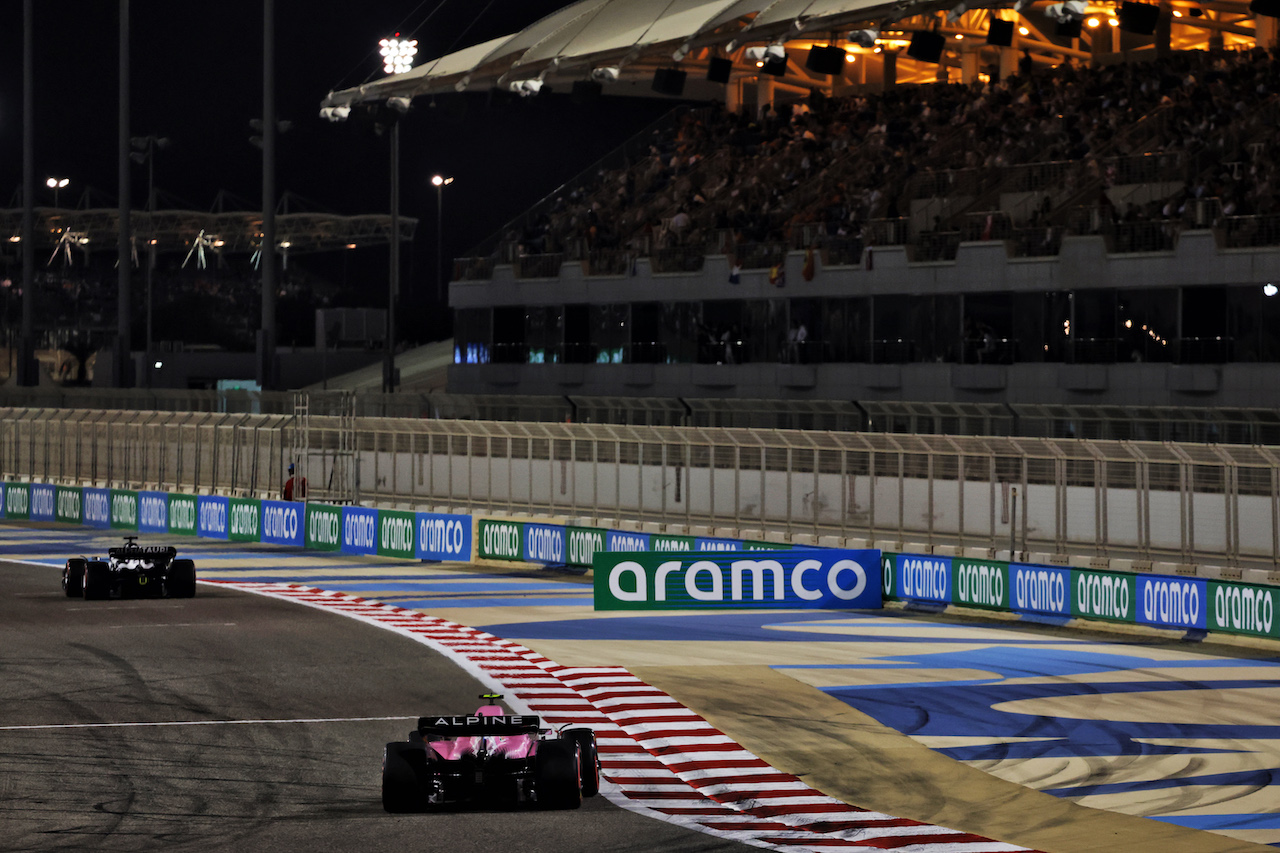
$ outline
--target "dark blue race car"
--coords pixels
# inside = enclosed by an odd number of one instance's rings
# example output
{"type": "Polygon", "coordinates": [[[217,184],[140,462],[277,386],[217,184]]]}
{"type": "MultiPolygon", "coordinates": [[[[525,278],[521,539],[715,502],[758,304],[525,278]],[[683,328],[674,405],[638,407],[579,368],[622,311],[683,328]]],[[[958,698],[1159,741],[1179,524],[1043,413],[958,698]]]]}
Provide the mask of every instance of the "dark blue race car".
{"type": "Polygon", "coordinates": [[[171,546],[139,546],[136,537],[125,537],[125,546],[108,549],[107,557],[80,557],[68,559],[62,574],[62,588],[68,597],[82,597],[88,601],[112,598],[155,598],[162,597],[185,598],[194,597],[196,589],[196,572],[194,562],[189,559],[177,559],[177,549],[171,546]]]}

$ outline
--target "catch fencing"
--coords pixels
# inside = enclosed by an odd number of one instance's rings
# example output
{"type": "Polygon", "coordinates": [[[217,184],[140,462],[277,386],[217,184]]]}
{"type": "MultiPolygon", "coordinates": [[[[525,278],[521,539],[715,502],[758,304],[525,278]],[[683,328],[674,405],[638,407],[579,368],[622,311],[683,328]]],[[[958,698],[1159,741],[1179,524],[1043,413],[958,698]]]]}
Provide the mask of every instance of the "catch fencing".
{"type": "Polygon", "coordinates": [[[616,519],[881,540],[1048,553],[1144,557],[1220,564],[1276,564],[1280,548],[1280,448],[1238,445],[748,429],[200,412],[145,412],[0,408],[0,476],[19,481],[263,498],[278,497],[290,462],[309,480],[311,499],[340,503],[374,503],[410,509],[616,519]]]}

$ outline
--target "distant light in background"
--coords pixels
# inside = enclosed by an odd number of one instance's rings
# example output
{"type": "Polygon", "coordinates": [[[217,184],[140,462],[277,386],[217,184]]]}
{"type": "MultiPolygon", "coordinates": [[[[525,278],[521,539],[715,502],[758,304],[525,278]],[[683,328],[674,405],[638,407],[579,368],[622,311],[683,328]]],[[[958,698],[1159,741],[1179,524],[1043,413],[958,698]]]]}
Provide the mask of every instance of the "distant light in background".
{"type": "Polygon", "coordinates": [[[53,190],[54,198],[54,207],[58,209],[59,203],[58,199],[60,190],[66,188],[69,184],[69,179],[65,177],[48,177],[46,181],[46,186],[53,190]]]}
{"type": "Polygon", "coordinates": [[[380,40],[380,52],[384,60],[384,72],[388,74],[399,74],[407,72],[412,68],[413,58],[417,52],[417,39],[400,39],[397,32],[394,37],[380,40]]]}
{"type": "Polygon", "coordinates": [[[1280,290],[1275,284],[1268,282],[1270,283],[1265,284],[1263,288],[1264,295],[1267,297],[1275,297],[1280,290]]]}
{"type": "Polygon", "coordinates": [[[1024,26],[1019,27],[1019,31],[1020,35],[1024,36],[1028,36],[1030,32],[1028,28],[1024,26]]]}

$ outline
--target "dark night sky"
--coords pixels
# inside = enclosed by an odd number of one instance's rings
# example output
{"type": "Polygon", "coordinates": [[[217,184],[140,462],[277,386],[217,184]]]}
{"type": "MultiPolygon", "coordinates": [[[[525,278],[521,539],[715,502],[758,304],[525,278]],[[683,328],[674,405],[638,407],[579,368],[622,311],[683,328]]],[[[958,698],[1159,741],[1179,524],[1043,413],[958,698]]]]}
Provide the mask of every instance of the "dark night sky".
{"type": "MultiPolygon", "coordinates": [[[[457,182],[445,191],[444,239],[446,256],[460,255],[671,107],[671,102],[618,98],[573,105],[566,93],[494,108],[483,93],[417,100],[401,127],[401,212],[420,220],[417,236],[404,265],[407,317],[439,318],[433,310],[436,198],[428,178],[437,171],[455,176],[457,182]]],[[[474,0],[359,2],[348,0],[276,0],[277,114],[295,124],[278,142],[277,186],[342,215],[387,211],[389,204],[388,143],[351,124],[331,124],[318,117],[319,103],[329,90],[348,87],[382,75],[377,40],[396,31],[419,38],[420,60],[517,30],[565,4],[568,0],[474,0]]],[[[201,210],[211,209],[215,195],[224,189],[257,208],[261,203],[261,153],[249,144],[249,121],[262,110],[262,3],[239,0],[197,4],[167,0],[131,0],[131,135],[167,135],[174,143],[156,159],[156,188],[201,210]]],[[[86,186],[99,191],[92,206],[114,206],[117,190],[118,3],[111,0],[35,2],[35,163],[38,206],[53,205],[43,180],[50,175],[68,176],[73,184],[60,197],[61,206],[76,206],[86,186]]],[[[22,4],[19,0],[0,0],[0,208],[15,205],[22,177],[22,4]]],[[[368,277],[369,305],[385,301],[385,250],[360,250],[358,260],[312,259],[330,279],[354,284],[368,277]]],[[[134,168],[133,206],[145,205],[146,169],[134,168]]]]}

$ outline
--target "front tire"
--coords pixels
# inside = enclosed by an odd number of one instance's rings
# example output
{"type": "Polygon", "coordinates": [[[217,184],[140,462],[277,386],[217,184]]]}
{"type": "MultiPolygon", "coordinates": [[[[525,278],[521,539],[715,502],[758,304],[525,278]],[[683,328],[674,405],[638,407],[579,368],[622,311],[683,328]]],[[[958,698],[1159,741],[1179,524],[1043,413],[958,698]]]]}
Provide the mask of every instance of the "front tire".
{"type": "Polygon", "coordinates": [[[66,597],[81,597],[83,593],[87,560],[80,558],[72,558],[67,560],[64,570],[62,582],[66,597]]]}
{"type": "Polygon", "coordinates": [[[582,791],[577,744],[571,740],[545,740],[539,742],[535,756],[536,797],[540,807],[551,809],[575,809],[580,807],[582,802],[582,791]]]}
{"type": "Polygon", "coordinates": [[[185,598],[195,597],[196,591],[196,573],[194,562],[188,559],[173,560],[169,569],[166,580],[166,589],[170,597],[185,598]]]}
{"type": "Polygon", "coordinates": [[[91,561],[86,563],[82,592],[84,600],[102,600],[110,597],[110,570],[108,564],[101,561],[91,561]]]}
{"type": "Polygon", "coordinates": [[[384,810],[390,813],[408,813],[424,811],[428,803],[429,792],[425,783],[426,769],[426,753],[421,746],[407,742],[395,742],[386,744],[382,775],[382,802],[384,810]]]}

